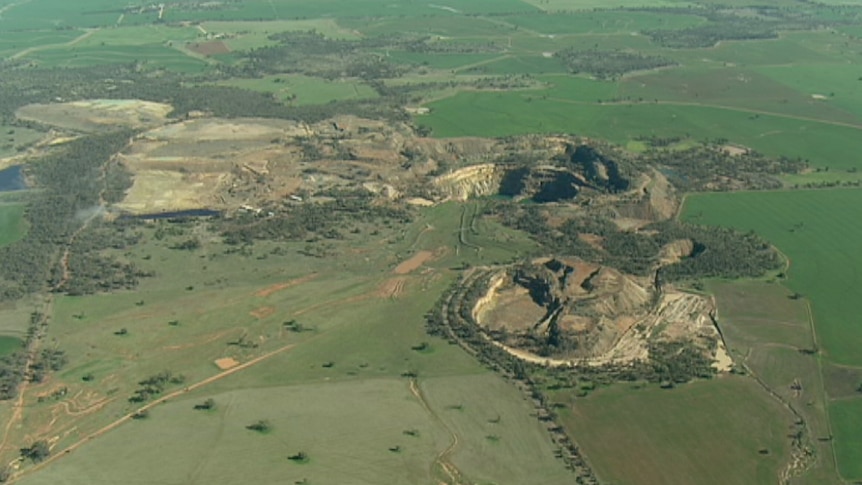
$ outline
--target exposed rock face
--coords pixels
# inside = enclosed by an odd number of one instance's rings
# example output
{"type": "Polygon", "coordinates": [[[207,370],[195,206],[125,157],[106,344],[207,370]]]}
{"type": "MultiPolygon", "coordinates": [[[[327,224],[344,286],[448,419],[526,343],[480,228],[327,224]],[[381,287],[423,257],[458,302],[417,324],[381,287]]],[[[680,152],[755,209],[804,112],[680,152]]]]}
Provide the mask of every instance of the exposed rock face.
{"type": "MultiPolygon", "coordinates": [[[[596,364],[631,362],[648,358],[650,343],[685,341],[709,356],[714,356],[719,336],[709,317],[714,310],[712,302],[705,297],[676,291],[656,289],[648,278],[635,277],[612,268],[574,259],[548,258],[510,267],[495,276],[487,295],[480,299],[481,307],[474,314],[478,323],[497,337],[499,344],[508,349],[517,349],[516,355],[550,359],[557,362],[584,362],[596,364]]],[[[683,253],[692,242],[681,240],[668,245],[667,252],[683,253]]]]}
{"type": "Polygon", "coordinates": [[[434,187],[445,197],[460,200],[465,200],[471,197],[490,195],[498,193],[503,173],[496,165],[488,163],[462,168],[436,178],[433,182],[434,187]]]}

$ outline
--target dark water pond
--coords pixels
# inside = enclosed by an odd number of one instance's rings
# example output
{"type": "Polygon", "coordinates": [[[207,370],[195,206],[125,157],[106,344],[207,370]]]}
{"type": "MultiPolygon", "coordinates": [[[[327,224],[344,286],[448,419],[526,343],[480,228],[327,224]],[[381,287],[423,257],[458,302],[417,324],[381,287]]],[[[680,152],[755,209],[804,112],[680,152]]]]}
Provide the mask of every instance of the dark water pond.
{"type": "Polygon", "coordinates": [[[22,172],[22,168],[19,164],[2,170],[0,170],[0,192],[23,190],[27,188],[22,172]]]}
{"type": "Polygon", "coordinates": [[[191,210],[177,211],[147,214],[122,216],[126,218],[145,220],[182,219],[184,218],[203,217],[209,217],[220,216],[222,212],[209,209],[193,209],[191,210]]]}

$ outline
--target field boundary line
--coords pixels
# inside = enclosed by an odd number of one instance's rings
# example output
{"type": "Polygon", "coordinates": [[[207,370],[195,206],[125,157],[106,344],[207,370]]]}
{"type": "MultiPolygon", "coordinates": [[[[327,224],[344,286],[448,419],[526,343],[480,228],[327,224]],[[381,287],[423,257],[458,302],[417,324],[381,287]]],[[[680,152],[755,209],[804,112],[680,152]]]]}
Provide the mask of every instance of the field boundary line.
{"type": "Polygon", "coordinates": [[[66,448],[59,453],[53,454],[48,458],[36,465],[12,476],[7,483],[13,483],[27,475],[39,470],[67,455],[76,449],[133,419],[134,415],[151,409],[172,399],[220,380],[235,373],[253,366],[283,352],[293,348],[297,344],[288,344],[232,368],[168,394],[131,412],[82,438],[66,448]]]}
{"type": "Polygon", "coordinates": [[[817,352],[816,358],[821,387],[820,391],[823,402],[823,409],[825,417],[826,428],[829,438],[829,446],[831,450],[833,465],[835,473],[842,481],[847,482],[847,480],[842,476],[837,457],[831,419],[829,411],[829,405],[831,401],[826,390],[826,384],[823,373],[822,356],[817,337],[815,321],[810,301],[806,297],[805,302],[806,310],[814,347],[817,352]]]}

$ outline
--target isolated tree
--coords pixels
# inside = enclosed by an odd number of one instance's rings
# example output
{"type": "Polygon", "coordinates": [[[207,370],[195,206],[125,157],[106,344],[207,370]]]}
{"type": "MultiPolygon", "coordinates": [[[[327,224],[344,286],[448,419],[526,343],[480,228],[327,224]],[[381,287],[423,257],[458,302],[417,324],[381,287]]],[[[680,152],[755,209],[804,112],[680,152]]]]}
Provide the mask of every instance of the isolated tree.
{"type": "Polygon", "coordinates": [[[261,420],[246,426],[246,429],[254,431],[261,433],[265,433],[271,431],[272,427],[271,423],[267,420],[261,420]]]}
{"type": "Polygon", "coordinates": [[[197,404],[194,407],[195,410],[210,410],[215,408],[215,400],[211,398],[207,398],[203,403],[197,404]]]}
{"type": "Polygon", "coordinates": [[[303,463],[308,461],[309,459],[308,455],[303,451],[300,451],[295,454],[288,457],[289,460],[296,462],[303,463]]]}
{"type": "Polygon", "coordinates": [[[50,454],[50,448],[46,440],[38,440],[28,447],[20,449],[22,457],[30,459],[35,462],[40,462],[47,458],[50,454]]]}

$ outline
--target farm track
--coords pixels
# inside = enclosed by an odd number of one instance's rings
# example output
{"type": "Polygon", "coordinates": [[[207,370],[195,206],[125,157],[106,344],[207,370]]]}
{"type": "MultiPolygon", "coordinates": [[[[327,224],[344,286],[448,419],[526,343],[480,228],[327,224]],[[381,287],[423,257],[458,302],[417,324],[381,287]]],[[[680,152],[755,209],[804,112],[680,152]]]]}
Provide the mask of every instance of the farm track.
{"type": "Polygon", "coordinates": [[[95,29],[90,29],[80,36],[65,43],[44,45],[27,48],[9,57],[10,60],[15,60],[35,52],[60,47],[71,47],[88,38],[100,30],[100,28],[93,28],[95,29]]]}
{"type": "Polygon", "coordinates": [[[431,466],[433,474],[433,468],[437,465],[449,478],[448,485],[460,485],[470,483],[464,479],[463,475],[454,463],[450,459],[458,447],[460,442],[458,434],[454,432],[450,426],[446,424],[430,406],[425,397],[415,378],[411,378],[409,382],[410,393],[416,398],[428,414],[449,433],[451,440],[449,445],[436,456],[434,461],[431,466]]]}
{"type": "Polygon", "coordinates": [[[12,476],[6,483],[13,483],[23,477],[41,469],[58,460],[90,441],[101,436],[127,422],[133,419],[133,415],[146,411],[177,397],[205,386],[253,366],[292,348],[297,344],[290,344],[269,352],[244,363],[186,387],[163,396],[157,400],[143,406],[88,435],[64,449],[61,453],[56,453],[33,467],[12,476]]]}

